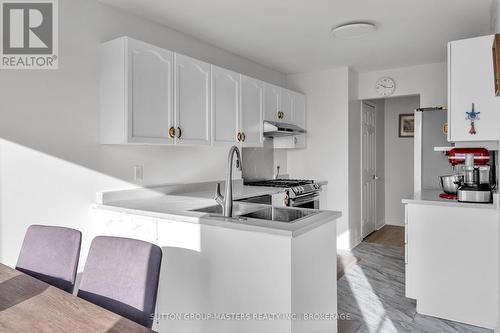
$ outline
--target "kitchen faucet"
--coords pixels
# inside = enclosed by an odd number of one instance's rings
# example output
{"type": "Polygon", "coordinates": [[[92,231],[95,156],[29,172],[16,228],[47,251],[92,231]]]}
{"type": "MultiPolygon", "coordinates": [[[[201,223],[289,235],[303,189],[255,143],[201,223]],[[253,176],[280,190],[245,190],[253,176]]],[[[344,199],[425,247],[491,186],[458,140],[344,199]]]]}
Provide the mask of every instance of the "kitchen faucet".
{"type": "Polygon", "coordinates": [[[232,171],[233,159],[235,152],[237,156],[236,162],[236,166],[241,172],[242,168],[241,157],[238,147],[232,146],[229,151],[228,158],[228,163],[226,173],[225,192],[225,196],[222,196],[220,192],[220,183],[217,183],[216,188],[216,195],[215,199],[218,204],[222,206],[222,213],[224,217],[232,217],[233,205],[232,182],[232,171]]]}

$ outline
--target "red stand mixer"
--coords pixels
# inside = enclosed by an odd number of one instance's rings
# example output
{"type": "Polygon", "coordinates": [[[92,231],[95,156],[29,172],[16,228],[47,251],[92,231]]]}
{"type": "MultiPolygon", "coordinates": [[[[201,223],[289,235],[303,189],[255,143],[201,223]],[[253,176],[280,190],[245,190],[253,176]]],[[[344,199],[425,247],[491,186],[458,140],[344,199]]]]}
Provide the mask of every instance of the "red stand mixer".
{"type": "Polygon", "coordinates": [[[492,201],[492,190],[494,186],[495,179],[494,174],[494,169],[489,166],[490,158],[490,152],[484,148],[453,148],[446,153],[449,162],[453,167],[453,175],[440,176],[441,186],[444,192],[439,195],[442,198],[456,200],[463,202],[484,203],[488,203],[492,201]]]}

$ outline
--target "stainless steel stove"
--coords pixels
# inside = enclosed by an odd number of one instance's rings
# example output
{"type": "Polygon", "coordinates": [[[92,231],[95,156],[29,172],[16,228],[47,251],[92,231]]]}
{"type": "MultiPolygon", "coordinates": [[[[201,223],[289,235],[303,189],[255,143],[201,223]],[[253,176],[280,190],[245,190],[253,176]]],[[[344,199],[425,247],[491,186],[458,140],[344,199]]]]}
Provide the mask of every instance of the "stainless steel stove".
{"type": "MultiPolygon", "coordinates": [[[[259,186],[283,188],[286,189],[284,198],[283,199],[283,205],[287,206],[296,207],[319,209],[319,197],[321,189],[321,185],[312,180],[286,179],[275,179],[271,180],[258,181],[250,182],[246,182],[245,185],[254,186],[259,186]]],[[[273,204],[277,203],[273,199],[273,204]]]]}

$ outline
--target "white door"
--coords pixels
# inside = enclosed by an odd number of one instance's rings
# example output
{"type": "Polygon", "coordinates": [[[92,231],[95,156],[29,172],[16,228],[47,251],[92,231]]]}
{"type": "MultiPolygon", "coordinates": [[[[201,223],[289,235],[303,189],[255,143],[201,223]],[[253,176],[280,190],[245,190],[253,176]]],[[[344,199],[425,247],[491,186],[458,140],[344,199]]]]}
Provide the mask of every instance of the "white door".
{"type": "Polygon", "coordinates": [[[362,181],[362,234],[363,238],[376,230],[376,219],[377,215],[376,210],[376,189],[377,185],[376,164],[376,108],[372,105],[363,102],[362,105],[361,131],[362,139],[361,143],[362,147],[361,165],[362,181]]]}
{"type": "Polygon", "coordinates": [[[211,95],[210,86],[210,64],[183,55],[175,54],[175,106],[176,128],[176,144],[210,144],[210,99],[211,95]]]}
{"type": "Polygon", "coordinates": [[[289,90],[285,89],[281,89],[281,105],[280,107],[281,115],[279,120],[280,122],[292,124],[294,121],[294,110],[293,106],[294,100],[296,94],[293,92],[289,90]]]}
{"type": "Polygon", "coordinates": [[[264,91],[264,120],[273,121],[281,121],[278,117],[280,111],[281,95],[281,88],[270,84],[265,84],[264,91]]]}
{"type": "Polygon", "coordinates": [[[263,102],[264,88],[262,82],[252,78],[241,75],[241,118],[240,127],[243,134],[243,140],[242,145],[245,147],[263,147],[263,102]]]}
{"type": "Polygon", "coordinates": [[[239,123],[240,89],[240,74],[218,67],[212,65],[212,138],[214,144],[225,144],[230,145],[238,143],[237,135],[239,132],[239,123]]]}
{"type": "Polygon", "coordinates": [[[169,128],[173,126],[173,53],[151,45],[130,39],[128,40],[129,46],[129,83],[130,87],[129,102],[129,118],[128,129],[130,142],[164,143],[163,144],[173,143],[173,139],[169,135],[169,128]]]}

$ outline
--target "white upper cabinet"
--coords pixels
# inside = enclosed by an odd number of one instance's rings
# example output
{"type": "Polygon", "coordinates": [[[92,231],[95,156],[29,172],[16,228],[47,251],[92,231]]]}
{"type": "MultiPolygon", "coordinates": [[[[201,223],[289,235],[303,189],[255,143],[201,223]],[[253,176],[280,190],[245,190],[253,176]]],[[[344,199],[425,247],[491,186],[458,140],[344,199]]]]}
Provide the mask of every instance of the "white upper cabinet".
{"type": "Polygon", "coordinates": [[[173,139],[169,137],[168,130],[173,124],[172,114],[173,100],[172,96],[173,86],[173,53],[135,40],[129,40],[129,83],[131,87],[131,92],[128,97],[129,99],[129,111],[131,115],[130,130],[130,141],[139,142],[149,142],[154,141],[160,143],[172,143],[173,139]]]}
{"type": "MultiPolygon", "coordinates": [[[[294,124],[300,127],[306,131],[306,98],[304,94],[294,93],[293,108],[294,120],[294,124]]],[[[296,140],[294,140],[295,145],[294,148],[306,148],[306,144],[307,134],[296,135],[296,140]]]]}
{"type": "Polygon", "coordinates": [[[293,106],[294,124],[304,129],[306,129],[306,99],[305,95],[298,93],[293,93],[293,106]]]}
{"type": "Polygon", "coordinates": [[[263,146],[263,114],[264,92],[264,85],[261,81],[242,75],[241,78],[241,90],[240,131],[243,135],[242,140],[242,146],[247,147],[259,147],[263,146]]]}
{"type": "Polygon", "coordinates": [[[183,55],[175,54],[175,99],[176,139],[176,144],[210,144],[210,100],[211,94],[210,73],[211,65],[206,63],[183,55]]]}
{"type": "Polygon", "coordinates": [[[241,137],[241,133],[239,129],[240,99],[240,74],[218,67],[212,65],[212,140],[213,144],[234,144],[241,137]]]}
{"type": "MultiPolygon", "coordinates": [[[[127,37],[121,37],[102,44],[101,50],[100,111],[101,144],[213,145],[237,145],[241,147],[262,147],[264,142],[263,131],[263,120],[291,123],[305,128],[305,96],[228,70],[127,37]]],[[[305,138],[299,138],[297,147],[302,147],[305,138]]]]}
{"type": "Polygon", "coordinates": [[[458,141],[499,141],[499,115],[500,109],[499,98],[495,96],[494,72],[492,51],[494,35],[456,41],[449,43],[448,50],[448,140],[453,142],[458,141]],[[478,115],[479,119],[474,122],[476,134],[471,133],[471,123],[466,112],[471,112],[474,103],[474,110],[478,115]]]}
{"type": "Polygon", "coordinates": [[[269,84],[265,84],[264,99],[264,120],[280,122],[298,125],[301,127],[305,126],[305,95],[269,84]]]}
{"type": "Polygon", "coordinates": [[[273,121],[280,121],[281,94],[281,88],[270,84],[266,83],[264,87],[264,120],[273,121]]]}
{"type": "Polygon", "coordinates": [[[169,51],[135,40],[123,37],[104,44],[101,53],[102,60],[101,67],[100,95],[101,111],[101,142],[107,144],[142,143],[159,144],[172,144],[174,139],[169,136],[169,128],[173,126],[173,53],[169,51]]]}
{"type": "Polygon", "coordinates": [[[278,116],[280,117],[278,121],[291,124],[294,123],[294,109],[293,105],[294,103],[295,93],[289,90],[281,88],[281,101],[280,110],[278,110],[282,113],[278,116]]]}

